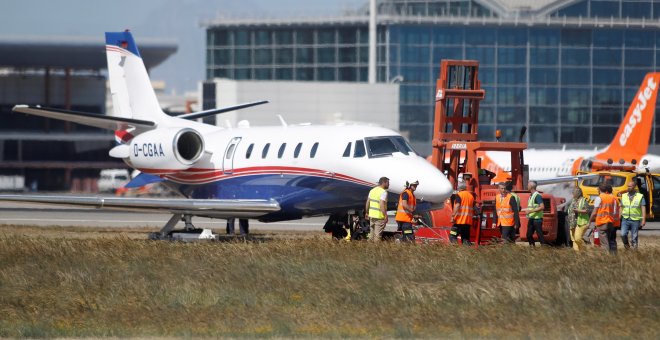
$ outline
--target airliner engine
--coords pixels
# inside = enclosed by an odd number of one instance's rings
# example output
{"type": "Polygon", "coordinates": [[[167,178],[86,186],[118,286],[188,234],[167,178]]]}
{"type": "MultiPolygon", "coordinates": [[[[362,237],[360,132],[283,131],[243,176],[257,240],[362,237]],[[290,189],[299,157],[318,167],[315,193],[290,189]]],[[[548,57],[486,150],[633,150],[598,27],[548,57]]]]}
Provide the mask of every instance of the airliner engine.
{"type": "Polygon", "coordinates": [[[200,133],[190,128],[170,128],[149,131],[141,134],[131,140],[129,146],[129,162],[135,167],[139,169],[148,169],[172,171],[188,169],[202,157],[204,150],[204,139],[200,133]]]}

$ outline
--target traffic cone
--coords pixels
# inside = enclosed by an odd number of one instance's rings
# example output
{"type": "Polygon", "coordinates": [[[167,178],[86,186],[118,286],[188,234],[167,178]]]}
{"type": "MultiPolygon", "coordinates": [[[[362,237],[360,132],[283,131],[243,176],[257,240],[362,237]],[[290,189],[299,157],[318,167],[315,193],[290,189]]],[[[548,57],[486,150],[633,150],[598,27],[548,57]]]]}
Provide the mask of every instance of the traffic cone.
{"type": "Polygon", "coordinates": [[[600,242],[598,229],[595,229],[594,232],[594,240],[593,245],[597,247],[600,247],[600,242]]]}

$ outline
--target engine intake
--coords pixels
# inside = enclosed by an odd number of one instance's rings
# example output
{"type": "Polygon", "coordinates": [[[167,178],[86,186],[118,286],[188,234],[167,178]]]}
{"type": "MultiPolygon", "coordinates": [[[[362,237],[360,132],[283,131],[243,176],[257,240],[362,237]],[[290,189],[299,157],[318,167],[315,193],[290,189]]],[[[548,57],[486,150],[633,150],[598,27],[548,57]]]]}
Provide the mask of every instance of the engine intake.
{"type": "Polygon", "coordinates": [[[183,170],[187,169],[200,160],[204,152],[204,139],[200,133],[190,128],[173,128],[169,129],[159,129],[146,132],[139,135],[132,139],[130,143],[130,152],[129,159],[131,164],[138,169],[171,170],[183,170]]]}

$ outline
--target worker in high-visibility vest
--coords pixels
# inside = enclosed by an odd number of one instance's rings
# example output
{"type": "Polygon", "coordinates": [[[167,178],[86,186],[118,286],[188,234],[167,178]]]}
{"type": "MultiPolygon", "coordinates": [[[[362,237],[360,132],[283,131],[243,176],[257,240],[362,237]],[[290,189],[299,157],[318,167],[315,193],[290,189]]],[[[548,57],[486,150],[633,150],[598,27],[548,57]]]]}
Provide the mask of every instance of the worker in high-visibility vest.
{"type": "Polygon", "coordinates": [[[419,181],[415,181],[411,183],[406,182],[406,187],[400,195],[395,219],[402,234],[402,241],[409,241],[414,242],[415,238],[412,222],[414,217],[414,212],[416,208],[416,199],[414,192],[419,184],[419,181]]]}
{"type": "Polygon", "coordinates": [[[516,230],[520,228],[519,211],[519,202],[513,194],[509,190],[509,185],[506,183],[498,183],[498,189],[500,194],[495,197],[496,205],[496,210],[498,219],[497,226],[499,226],[503,240],[508,243],[514,243],[516,238],[516,230]]]}
{"type": "Polygon", "coordinates": [[[589,224],[588,203],[582,191],[578,186],[573,191],[573,196],[567,210],[567,222],[569,226],[570,236],[573,243],[573,249],[577,251],[585,250],[585,242],[583,238],[584,234],[587,229],[589,224]]]}
{"type": "Polygon", "coordinates": [[[627,186],[628,191],[622,195],[621,200],[622,217],[621,226],[621,237],[625,248],[629,250],[628,234],[630,230],[631,235],[632,247],[637,250],[638,244],[638,230],[646,224],[646,204],[644,196],[637,191],[637,186],[635,181],[630,181],[627,186]]]}
{"type": "Polygon", "coordinates": [[[370,232],[369,237],[370,241],[380,241],[384,230],[388,220],[387,213],[387,190],[389,187],[389,179],[386,177],[381,177],[378,182],[378,186],[374,187],[369,193],[368,197],[365,204],[365,217],[370,220],[370,232]]]}
{"type": "Polygon", "coordinates": [[[544,204],[541,195],[537,190],[537,182],[533,181],[528,181],[528,189],[531,193],[528,202],[527,208],[524,209],[528,220],[526,237],[530,246],[535,246],[535,242],[533,237],[535,232],[541,245],[545,245],[546,243],[544,239],[542,228],[544,204]]]}
{"type": "Polygon", "coordinates": [[[458,243],[458,235],[461,236],[462,245],[471,245],[470,236],[470,229],[473,223],[473,217],[475,210],[475,200],[473,194],[466,190],[468,185],[464,182],[460,182],[457,187],[459,191],[455,198],[451,218],[452,226],[450,230],[450,243],[458,243]]]}
{"type": "Polygon", "coordinates": [[[614,217],[617,213],[618,206],[618,202],[612,193],[612,186],[608,183],[603,183],[598,187],[599,196],[594,199],[594,209],[590,217],[590,222],[594,222],[598,232],[601,243],[607,243],[610,254],[616,254],[617,249],[616,240],[616,230],[614,226],[614,217]]]}

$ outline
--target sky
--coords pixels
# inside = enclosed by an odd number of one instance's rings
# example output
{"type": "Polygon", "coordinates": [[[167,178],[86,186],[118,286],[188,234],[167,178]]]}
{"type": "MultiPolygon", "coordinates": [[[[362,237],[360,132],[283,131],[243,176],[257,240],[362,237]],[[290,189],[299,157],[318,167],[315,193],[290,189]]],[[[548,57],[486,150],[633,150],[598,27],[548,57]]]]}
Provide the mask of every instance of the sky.
{"type": "Polygon", "coordinates": [[[151,70],[152,80],[163,80],[167,83],[166,93],[180,93],[197,90],[197,83],[205,78],[205,30],[201,23],[212,19],[223,18],[248,18],[317,17],[338,15],[345,10],[354,10],[367,4],[369,0],[115,0],[109,1],[87,0],[0,0],[0,36],[46,36],[65,35],[103,38],[105,31],[119,31],[131,29],[139,49],[140,37],[163,38],[178,44],[178,51],[163,63],[151,70]]]}

